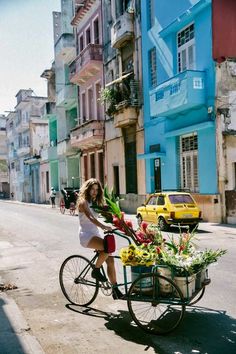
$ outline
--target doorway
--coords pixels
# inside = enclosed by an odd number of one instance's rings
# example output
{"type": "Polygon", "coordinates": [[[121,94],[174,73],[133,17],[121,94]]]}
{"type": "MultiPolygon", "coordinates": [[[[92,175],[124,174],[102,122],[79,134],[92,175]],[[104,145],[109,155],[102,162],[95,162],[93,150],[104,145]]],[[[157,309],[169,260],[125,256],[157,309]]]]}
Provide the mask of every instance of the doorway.
{"type": "Polygon", "coordinates": [[[155,160],[154,158],[154,185],[155,191],[161,191],[161,160],[160,158],[156,158],[155,160]]]}

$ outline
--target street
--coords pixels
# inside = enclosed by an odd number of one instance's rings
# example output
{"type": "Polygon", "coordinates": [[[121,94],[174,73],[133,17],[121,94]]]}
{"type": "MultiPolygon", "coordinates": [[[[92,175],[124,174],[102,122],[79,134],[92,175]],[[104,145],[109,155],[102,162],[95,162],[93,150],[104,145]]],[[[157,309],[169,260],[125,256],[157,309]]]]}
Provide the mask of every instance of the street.
{"type": "MultiPolygon", "coordinates": [[[[58,208],[53,209],[49,206],[17,203],[6,201],[0,201],[0,279],[5,283],[14,284],[19,288],[0,294],[0,316],[4,316],[4,302],[7,298],[16,303],[26,323],[24,331],[33,337],[46,354],[71,354],[116,353],[120,354],[137,353],[155,353],[162,354],[187,353],[232,354],[236,352],[236,309],[235,305],[236,287],[236,228],[232,226],[201,223],[197,235],[197,242],[201,249],[208,248],[223,248],[228,250],[227,254],[220,259],[218,264],[210,267],[209,272],[212,282],[207,288],[203,299],[192,308],[188,307],[182,324],[172,333],[166,336],[155,336],[147,334],[133,324],[125,301],[115,301],[110,297],[106,297],[100,293],[90,308],[82,308],[70,305],[61,292],[58,280],[58,274],[60,266],[63,260],[70,255],[80,253],[90,258],[92,254],[91,250],[84,249],[80,246],[77,234],[78,221],[76,216],[70,216],[67,209],[65,215],[61,215],[58,208]]],[[[12,331],[9,324],[5,329],[0,324],[0,353],[36,353],[36,351],[26,351],[17,341],[9,343],[9,350],[6,349],[6,341],[12,331]],[[17,351],[11,348],[18,345],[22,347],[17,351]]],[[[122,279],[122,266],[117,263],[119,279],[122,279]]],[[[118,248],[125,245],[124,241],[117,240],[118,248]]],[[[135,216],[128,215],[127,219],[135,220],[135,216]]],[[[8,318],[3,319],[6,324],[8,318]]]]}

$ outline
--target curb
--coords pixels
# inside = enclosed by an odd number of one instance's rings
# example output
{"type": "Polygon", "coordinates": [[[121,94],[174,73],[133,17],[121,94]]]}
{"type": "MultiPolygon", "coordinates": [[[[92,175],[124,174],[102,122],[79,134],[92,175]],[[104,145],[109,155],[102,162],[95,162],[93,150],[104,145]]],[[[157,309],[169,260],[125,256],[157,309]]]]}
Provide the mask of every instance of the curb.
{"type": "Polygon", "coordinates": [[[1,354],[10,354],[14,353],[25,354],[45,354],[41,346],[35,337],[31,334],[31,330],[24,318],[19,308],[13,299],[8,296],[4,293],[0,293],[0,315],[1,319],[0,324],[0,350],[1,354]]]}

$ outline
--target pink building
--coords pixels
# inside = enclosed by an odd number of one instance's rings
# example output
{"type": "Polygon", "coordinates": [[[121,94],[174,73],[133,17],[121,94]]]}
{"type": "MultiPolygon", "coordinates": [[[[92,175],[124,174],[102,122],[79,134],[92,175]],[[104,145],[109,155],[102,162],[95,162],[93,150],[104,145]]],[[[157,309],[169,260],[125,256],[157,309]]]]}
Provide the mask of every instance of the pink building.
{"type": "Polygon", "coordinates": [[[86,0],[82,2],[79,0],[75,0],[75,9],[74,16],[71,23],[74,27],[76,32],[76,48],[77,56],[70,66],[70,81],[79,86],[79,109],[78,124],[71,132],[71,145],[81,150],[81,172],[82,182],[88,178],[97,177],[104,184],[104,111],[99,101],[101,88],[103,87],[103,62],[102,39],[101,8],[101,1],[97,0],[86,0]]]}

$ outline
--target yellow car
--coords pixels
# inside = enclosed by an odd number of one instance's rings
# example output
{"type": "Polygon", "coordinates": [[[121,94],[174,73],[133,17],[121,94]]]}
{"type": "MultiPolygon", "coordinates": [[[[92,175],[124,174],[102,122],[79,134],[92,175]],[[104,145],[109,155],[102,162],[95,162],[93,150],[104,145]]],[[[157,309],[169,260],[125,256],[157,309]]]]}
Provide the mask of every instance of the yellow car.
{"type": "Polygon", "coordinates": [[[164,192],[151,194],[147,200],[142,206],[137,208],[137,216],[136,214],[139,226],[142,221],[153,223],[157,223],[161,231],[167,231],[171,225],[176,225],[189,226],[189,230],[197,229],[199,221],[201,220],[201,212],[198,206],[193,198],[190,193],[170,191],[168,192],[164,192]]]}

